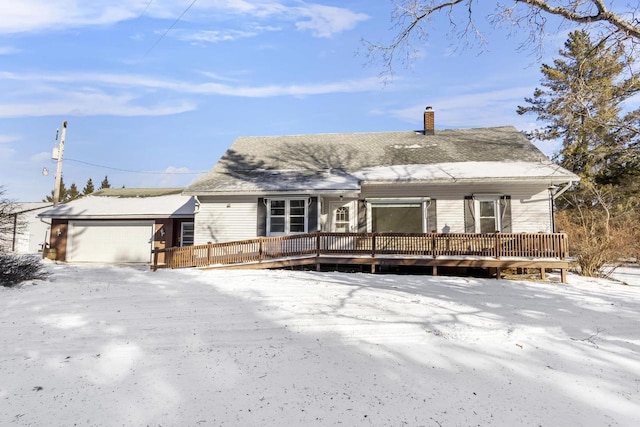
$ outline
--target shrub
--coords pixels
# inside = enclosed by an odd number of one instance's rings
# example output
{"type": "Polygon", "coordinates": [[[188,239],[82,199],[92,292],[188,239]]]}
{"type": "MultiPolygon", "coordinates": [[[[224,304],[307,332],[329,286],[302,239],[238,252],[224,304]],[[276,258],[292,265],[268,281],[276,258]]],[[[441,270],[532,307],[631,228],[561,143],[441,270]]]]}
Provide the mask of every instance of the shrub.
{"type": "Polygon", "coordinates": [[[49,275],[39,257],[31,255],[17,255],[0,252],[0,286],[7,287],[12,287],[26,280],[41,279],[46,279],[49,275]]]}
{"type": "Polygon", "coordinates": [[[568,207],[558,213],[557,220],[558,229],[566,232],[569,237],[570,253],[580,268],[580,274],[593,277],[602,276],[607,277],[619,266],[628,260],[638,256],[640,249],[640,219],[637,213],[636,199],[628,197],[624,198],[617,198],[619,191],[603,186],[597,187],[587,182],[581,185],[583,189],[574,193],[570,196],[568,207]]]}

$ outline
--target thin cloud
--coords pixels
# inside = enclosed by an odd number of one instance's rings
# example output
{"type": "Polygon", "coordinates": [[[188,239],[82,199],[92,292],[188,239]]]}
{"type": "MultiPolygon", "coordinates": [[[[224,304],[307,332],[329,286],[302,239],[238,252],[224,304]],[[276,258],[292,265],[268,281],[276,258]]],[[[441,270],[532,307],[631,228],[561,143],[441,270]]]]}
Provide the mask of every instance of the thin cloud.
{"type": "MultiPolygon", "coordinates": [[[[449,94],[445,97],[429,99],[429,104],[436,110],[436,122],[450,127],[463,127],[509,125],[514,123],[504,123],[505,114],[514,117],[517,105],[522,104],[525,96],[530,96],[534,89],[533,87],[515,87],[507,89],[492,90],[467,94],[461,89],[462,95],[449,94]]],[[[388,114],[404,121],[415,123],[424,110],[426,104],[403,109],[393,110],[388,114]]]]}
{"type": "Polygon", "coordinates": [[[42,152],[32,155],[28,160],[32,163],[42,163],[46,161],[51,159],[52,153],[50,152],[42,152]]]}
{"type": "Polygon", "coordinates": [[[7,144],[15,142],[20,140],[20,138],[15,136],[7,135],[0,135],[0,144],[7,144]]]}
{"type": "Polygon", "coordinates": [[[68,93],[58,98],[63,100],[34,100],[18,103],[0,104],[0,118],[31,117],[57,115],[84,116],[106,115],[117,116],[155,116],[172,115],[191,111],[196,109],[196,105],[190,102],[184,101],[167,104],[138,105],[134,103],[138,99],[132,95],[109,95],[93,91],[68,93]]]}
{"type": "Polygon", "coordinates": [[[359,23],[369,19],[368,15],[361,13],[356,13],[347,9],[315,4],[299,10],[301,15],[308,20],[296,22],[296,26],[299,30],[311,32],[313,36],[318,37],[327,38],[339,33],[353,29],[359,23]]]}
{"type": "Polygon", "coordinates": [[[31,86],[34,82],[47,83],[72,83],[76,86],[80,84],[90,84],[124,88],[153,89],[162,89],[184,94],[219,95],[243,97],[303,96],[336,93],[346,93],[361,92],[380,89],[380,80],[376,77],[372,77],[361,79],[332,82],[305,84],[253,86],[232,85],[213,82],[195,83],[180,81],[175,81],[137,75],[123,74],[88,73],[50,74],[25,74],[0,71],[0,80],[28,81],[31,86]]]}
{"type": "Polygon", "coordinates": [[[10,2],[0,2],[0,34],[6,34],[66,28],[65,29],[89,26],[111,24],[136,17],[144,6],[140,1],[130,0],[116,3],[110,0],[96,0],[79,2],[75,0],[58,0],[54,2],[49,0],[22,0],[10,2]]]}
{"type": "Polygon", "coordinates": [[[211,44],[227,41],[234,41],[240,39],[253,37],[259,34],[254,31],[226,30],[203,30],[192,32],[181,30],[174,32],[174,37],[180,40],[201,43],[206,42],[211,44]]]}
{"type": "MultiPolygon", "coordinates": [[[[95,0],[78,2],[77,0],[22,0],[0,3],[0,34],[6,34],[77,28],[112,24],[137,18],[150,19],[174,19],[185,11],[185,1],[155,1],[151,3],[140,0],[95,0]]],[[[354,12],[346,8],[326,6],[307,2],[302,6],[289,7],[279,1],[213,0],[197,2],[180,21],[194,23],[209,23],[215,20],[222,21],[238,20],[263,22],[269,20],[268,25],[247,29],[236,29],[240,33],[246,33],[269,31],[269,28],[280,28],[280,24],[272,22],[294,22],[298,30],[309,31],[314,37],[329,37],[334,34],[353,29],[358,23],[370,18],[366,14],[354,12]]],[[[223,31],[228,35],[230,31],[223,31]]]]}
{"type": "Polygon", "coordinates": [[[10,55],[15,54],[20,52],[20,50],[10,46],[0,46],[0,55],[10,55]]]}

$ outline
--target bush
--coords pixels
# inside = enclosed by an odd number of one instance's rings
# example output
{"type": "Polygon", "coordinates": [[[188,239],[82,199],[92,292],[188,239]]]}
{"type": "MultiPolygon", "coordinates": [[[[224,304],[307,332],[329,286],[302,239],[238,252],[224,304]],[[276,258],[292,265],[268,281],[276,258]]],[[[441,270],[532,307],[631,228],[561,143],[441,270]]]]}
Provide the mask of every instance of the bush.
{"type": "Polygon", "coordinates": [[[39,257],[31,255],[17,255],[6,253],[0,253],[0,286],[7,287],[12,287],[26,280],[41,279],[47,278],[49,274],[45,269],[39,257]]]}
{"type": "Polygon", "coordinates": [[[617,198],[619,191],[605,186],[597,187],[588,182],[581,183],[582,189],[573,193],[567,207],[557,214],[557,228],[568,233],[570,255],[575,258],[576,262],[580,268],[580,275],[595,277],[601,276],[608,277],[615,269],[626,261],[637,256],[640,250],[640,219],[637,213],[636,199],[631,197],[617,198]]]}

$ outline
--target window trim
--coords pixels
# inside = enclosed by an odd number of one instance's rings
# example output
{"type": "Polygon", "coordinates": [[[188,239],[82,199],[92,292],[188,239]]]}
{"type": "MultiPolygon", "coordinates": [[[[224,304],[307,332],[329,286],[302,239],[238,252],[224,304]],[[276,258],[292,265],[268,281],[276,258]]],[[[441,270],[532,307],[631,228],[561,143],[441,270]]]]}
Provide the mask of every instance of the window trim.
{"type": "Polygon", "coordinates": [[[497,193],[486,193],[482,194],[474,194],[470,196],[465,196],[465,228],[466,230],[467,219],[466,215],[469,210],[466,205],[467,200],[473,200],[473,207],[470,212],[473,223],[473,233],[481,233],[481,228],[482,218],[480,215],[481,210],[480,207],[481,202],[493,202],[494,206],[495,220],[495,229],[490,233],[503,232],[505,227],[511,228],[511,208],[510,206],[511,196],[497,193]],[[504,216],[508,216],[507,220],[504,216]]]}
{"type": "MultiPolygon", "coordinates": [[[[265,199],[266,211],[266,236],[280,236],[287,235],[304,234],[308,232],[309,220],[308,216],[309,214],[309,209],[310,197],[273,197],[271,198],[265,199]],[[271,208],[272,201],[285,201],[284,226],[284,232],[271,232],[271,218],[272,220],[271,208]],[[304,227],[303,231],[291,232],[291,201],[303,201],[304,212],[303,217],[304,223],[304,227]]],[[[293,217],[298,217],[301,215],[296,215],[293,217]]]]}
{"type": "Polygon", "coordinates": [[[494,230],[484,233],[485,234],[494,233],[502,230],[502,222],[500,204],[500,198],[486,197],[478,197],[474,199],[474,206],[475,212],[474,214],[477,219],[475,222],[475,229],[476,233],[482,233],[481,229],[482,227],[482,218],[492,218],[490,217],[483,217],[481,214],[481,203],[486,202],[492,202],[493,206],[494,216],[493,214],[494,222],[494,230]]]}

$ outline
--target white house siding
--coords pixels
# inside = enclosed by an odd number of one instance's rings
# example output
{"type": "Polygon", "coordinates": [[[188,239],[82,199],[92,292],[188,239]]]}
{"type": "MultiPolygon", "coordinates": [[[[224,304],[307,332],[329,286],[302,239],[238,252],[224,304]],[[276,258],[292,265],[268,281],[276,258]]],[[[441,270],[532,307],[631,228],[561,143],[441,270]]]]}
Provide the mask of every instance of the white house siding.
{"type": "Polygon", "coordinates": [[[445,232],[460,233],[464,232],[464,197],[474,194],[498,194],[511,196],[512,226],[512,232],[527,232],[531,233],[551,231],[551,217],[549,195],[546,184],[508,183],[504,184],[459,184],[422,185],[406,184],[376,185],[364,185],[362,189],[362,198],[430,197],[437,200],[437,227],[439,232],[445,232]]]}
{"type": "Polygon", "coordinates": [[[27,202],[23,203],[18,203],[16,207],[17,216],[17,227],[14,231],[13,217],[6,232],[0,237],[0,246],[7,251],[12,251],[21,254],[36,253],[42,250],[44,243],[49,241],[49,228],[50,220],[44,221],[37,217],[38,214],[50,208],[51,204],[39,202],[27,202]]]}
{"type": "Polygon", "coordinates": [[[539,186],[536,188],[531,187],[527,188],[519,188],[511,194],[512,198],[512,224],[514,232],[525,232],[529,233],[546,232],[551,232],[551,207],[549,193],[546,187],[541,191],[539,186]],[[532,194],[536,189],[540,191],[532,194]]]}
{"type": "Polygon", "coordinates": [[[257,196],[199,197],[200,206],[195,215],[195,229],[194,244],[198,245],[210,242],[216,243],[256,238],[257,220],[257,196]]]}

